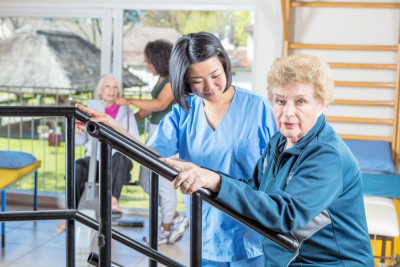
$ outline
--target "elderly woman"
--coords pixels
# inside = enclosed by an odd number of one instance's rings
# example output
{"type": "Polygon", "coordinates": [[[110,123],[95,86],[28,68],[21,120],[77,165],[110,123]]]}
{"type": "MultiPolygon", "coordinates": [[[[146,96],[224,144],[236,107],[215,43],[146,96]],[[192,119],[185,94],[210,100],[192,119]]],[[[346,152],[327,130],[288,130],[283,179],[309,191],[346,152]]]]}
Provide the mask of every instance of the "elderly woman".
{"type": "MultiPolygon", "coordinates": [[[[129,134],[138,139],[139,135],[138,127],[132,110],[125,106],[114,105],[113,103],[116,98],[122,94],[122,92],[118,83],[112,75],[103,75],[100,79],[95,90],[94,97],[95,99],[104,100],[105,112],[107,114],[121,124],[121,125],[129,134]]],[[[114,150],[112,152],[112,210],[113,214],[122,214],[122,212],[118,202],[120,197],[121,191],[123,186],[130,177],[130,172],[133,166],[132,162],[129,158],[114,150]]],[[[75,146],[84,146],[86,152],[85,157],[76,161],[76,169],[75,173],[76,185],[76,204],[77,208],[80,199],[84,191],[86,182],[88,181],[88,176],[89,166],[92,148],[92,137],[87,132],[82,130],[82,127],[77,126],[75,130],[75,146]]],[[[59,233],[65,230],[65,222],[61,222],[55,231],[59,233]]],[[[97,150],[97,159],[99,161],[100,149],[97,150]]],[[[96,169],[96,179],[98,182],[98,177],[97,168],[96,169]]]]}
{"type": "Polygon", "coordinates": [[[300,244],[299,250],[292,254],[268,239],[263,240],[263,250],[266,257],[265,266],[374,266],[366,222],[362,192],[362,183],[360,170],[355,159],[343,141],[326,121],[322,111],[333,101],[334,89],[332,74],[329,66],[316,57],[295,54],[288,57],[276,60],[268,75],[268,95],[273,107],[274,115],[279,132],[273,136],[255,167],[253,177],[246,181],[233,179],[225,174],[213,172],[190,163],[169,159],[161,159],[181,172],[172,183],[176,189],[180,186],[182,194],[190,194],[203,187],[218,193],[217,199],[241,214],[258,221],[268,228],[297,239],[300,244]]]}

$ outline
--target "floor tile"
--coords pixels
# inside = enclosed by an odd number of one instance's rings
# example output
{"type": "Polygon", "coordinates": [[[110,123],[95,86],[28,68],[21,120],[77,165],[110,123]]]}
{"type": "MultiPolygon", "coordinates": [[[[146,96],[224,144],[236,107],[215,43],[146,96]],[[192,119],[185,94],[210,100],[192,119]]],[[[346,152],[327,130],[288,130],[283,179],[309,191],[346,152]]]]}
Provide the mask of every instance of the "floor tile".
{"type": "Polygon", "coordinates": [[[19,228],[10,232],[5,235],[6,245],[7,247],[7,244],[15,244],[28,245],[39,246],[52,239],[56,236],[57,236],[57,233],[53,232],[39,231],[31,229],[23,229],[19,228]]]}
{"type": "Polygon", "coordinates": [[[27,245],[13,244],[7,244],[7,242],[5,248],[1,248],[0,261],[0,265],[3,266],[3,264],[12,262],[18,259],[31,251],[35,250],[37,246],[33,245],[29,246],[27,245]]]}
{"type": "Polygon", "coordinates": [[[117,255],[113,254],[112,257],[112,261],[125,267],[133,267],[137,266],[140,262],[144,260],[147,257],[140,255],[131,256],[125,255],[117,255]]]}
{"type": "Polygon", "coordinates": [[[46,220],[48,221],[43,220],[41,221],[29,221],[19,227],[19,228],[24,229],[30,229],[38,231],[54,232],[55,234],[55,230],[58,224],[59,224],[63,221],[61,220],[46,220]]]}
{"type": "MultiPolygon", "coordinates": [[[[56,226],[62,221],[36,221],[10,222],[6,223],[6,248],[2,250],[0,257],[0,266],[9,267],[14,267],[65,266],[66,262],[66,248],[65,232],[58,234],[55,231],[56,226]]],[[[112,242],[112,260],[126,267],[145,267],[149,266],[147,257],[136,251],[114,240],[112,242]]],[[[158,250],[162,253],[185,265],[189,266],[190,242],[189,228],[181,240],[173,245],[160,245],[158,250]]],[[[148,245],[142,240],[143,236],[148,236],[149,231],[148,216],[130,216],[126,215],[122,218],[129,219],[142,219],[144,222],[144,227],[125,227],[114,225],[113,228],[124,235],[135,240],[143,245],[148,245]]],[[[91,249],[97,249],[96,244],[89,249],[78,251],[76,249],[76,256],[77,260],[82,259],[83,264],[91,249]]],[[[26,207],[12,206],[7,210],[26,210],[26,207]]]]}
{"type": "Polygon", "coordinates": [[[21,257],[17,260],[12,263],[19,264],[24,264],[29,267],[29,264],[33,264],[45,267],[64,266],[66,265],[66,255],[65,250],[57,248],[39,247],[34,250],[21,257]]]}
{"type": "Polygon", "coordinates": [[[43,244],[42,243],[42,247],[50,247],[62,249],[66,250],[66,237],[65,232],[62,232],[54,237],[43,244]]]}
{"type": "Polygon", "coordinates": [[[5,267],[40,267],[43,265],[29,264],[23,264],[12,262],[14,263],[10,263],[4,266],[5,267]]]}

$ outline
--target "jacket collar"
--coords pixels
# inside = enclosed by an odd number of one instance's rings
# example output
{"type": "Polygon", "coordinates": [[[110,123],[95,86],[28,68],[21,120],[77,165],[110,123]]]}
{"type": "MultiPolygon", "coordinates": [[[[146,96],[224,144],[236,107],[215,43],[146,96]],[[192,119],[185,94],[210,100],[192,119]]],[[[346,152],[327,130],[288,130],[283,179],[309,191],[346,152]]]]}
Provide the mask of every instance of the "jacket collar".
{"type": "MultiPolygon", "coordinates": [[[[303,137],[291,148],[286,150],[286,152],[297,155],[301,153],[302,149],[303,151],[307,145],[315,139],[324,126],[325,126],[326,122],[324,114],[322,114],[318,117],[317,121],[310,131],[303,137]]],[[[275,142],[271,143],[274,158],[278,155],[280,155],[283,151],[287,138],[284,136],[279,132],[278,135],[279,135],[275,142]]]]}

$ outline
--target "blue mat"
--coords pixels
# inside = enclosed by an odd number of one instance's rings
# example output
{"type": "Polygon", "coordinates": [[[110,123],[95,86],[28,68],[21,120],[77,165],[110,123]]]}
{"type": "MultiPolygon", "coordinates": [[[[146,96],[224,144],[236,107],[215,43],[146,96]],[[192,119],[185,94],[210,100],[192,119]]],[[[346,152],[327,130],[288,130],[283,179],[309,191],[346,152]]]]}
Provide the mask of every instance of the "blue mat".
{"type": "Polygon", "coordinates": [[[374,172],[395,173],[396,169],[393,163],[392,154],[391,143],[384,141],[371,141],[349,140],[344,140],[344,141],[351,151],[359,164],[361,171],[374,172]]]}
{"type": "Polygon", "coordinates": [[[400,198],[400,175],[396,174],[376,174],[362,173],[363,183],[363,194],[369,196],[378,196],[385,197],[400,198]]]}

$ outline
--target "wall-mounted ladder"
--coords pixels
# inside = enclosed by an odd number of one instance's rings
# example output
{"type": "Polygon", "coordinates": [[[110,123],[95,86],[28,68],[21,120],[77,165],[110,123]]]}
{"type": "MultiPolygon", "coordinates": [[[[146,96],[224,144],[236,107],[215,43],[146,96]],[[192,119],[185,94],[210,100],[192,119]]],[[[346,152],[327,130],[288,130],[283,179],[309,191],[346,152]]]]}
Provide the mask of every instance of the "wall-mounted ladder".
{"type": "Polygon", "coordinates": [[[396,71],[396,80],[388,82],[370,82],[348,81],[335,81],[335,86],[357,87],[392,88],[395,90],[395,98],[391,101],[375,101],[335,99],[333,104],[339,105],[360,106],[372,106],[393,107],[393,119],[378,118],[378,119],[347,117],[327,116],[326,120],[333,122],[361,123],[374,124],[384,124],[393,126],[392,135],[391,137],[343,134],[340,135],[343,139],[360,140],[387,141],[391,143],[392,154],[396,168],[399,164],[400,139],[399,92],[400,66],[400,33],[397,45],[389,45],[385,46],[379,45],[342,45],[320,44],[310,44],[290,42],[290,30],[291,8],[300,8],[304,7],[313,8],[369,8],[400,9],[400,3],[362,3],[328,2],[298,2],[290,0],[281,0],[284,35],[284,56],[288,55],[290,49],[312,49],[335,50],[372,51],[384,51],[397,52],[397,64],[369,64],[347,63],[329,63],[331,68],[355,69],[364,69],[391,70],[396,71]]]}

